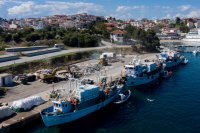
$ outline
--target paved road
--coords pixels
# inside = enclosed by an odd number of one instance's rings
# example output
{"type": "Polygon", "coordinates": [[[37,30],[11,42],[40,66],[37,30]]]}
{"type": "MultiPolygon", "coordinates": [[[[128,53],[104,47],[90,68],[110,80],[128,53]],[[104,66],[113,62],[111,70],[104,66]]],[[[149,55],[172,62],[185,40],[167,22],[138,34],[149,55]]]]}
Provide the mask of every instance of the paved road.
{"type": "MultiPolygon", "coordinates": [[[[72,53],[77,52],[81,52],[93,50],[96,50],[108,48],[112,48],[113,46],[110,45],[112,44],[104,41],[103,44],[106,46],[91,48],[79,48],[67,50],[63,50],[58,52],[45,54],[31,57],[21,57],[20,59],[4,62],[0,63],[0,67],[2,67],[12,65],[17,63],[30,62],[30,61],[43,59],[56,56],[64,54],[72,53]]],[[[129,46],[114,46],[117,47],[131,47],[129,46]]]]}

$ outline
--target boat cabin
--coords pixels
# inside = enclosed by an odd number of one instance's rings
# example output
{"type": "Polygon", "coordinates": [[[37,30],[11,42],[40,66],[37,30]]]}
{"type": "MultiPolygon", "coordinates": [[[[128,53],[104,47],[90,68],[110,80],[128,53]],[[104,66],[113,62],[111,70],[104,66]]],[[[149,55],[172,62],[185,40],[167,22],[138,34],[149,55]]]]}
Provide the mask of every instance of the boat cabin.
{"type": "Polygon", "coordinates": [[[146,68],[147,72],[151,72],[156,70],[157,68],[157,64],[154,62],[146,62],[145,66],[146,64],[146,68]]]}
{"type": "Polygon", "coordinates": [[[52,101],[54,109],[53,110],[54,112],[59,113],[64,113],[71,112],[73,108],[72,109],[72,104],[68,101],[62,101],[58,100],[60,101],[52,101]]]}
{"type": "Polygon", "coordinates": [[[125,67],[127,75],[135,75],[143,73],[145,68],[141,65],[125,65],[125,67]]]}

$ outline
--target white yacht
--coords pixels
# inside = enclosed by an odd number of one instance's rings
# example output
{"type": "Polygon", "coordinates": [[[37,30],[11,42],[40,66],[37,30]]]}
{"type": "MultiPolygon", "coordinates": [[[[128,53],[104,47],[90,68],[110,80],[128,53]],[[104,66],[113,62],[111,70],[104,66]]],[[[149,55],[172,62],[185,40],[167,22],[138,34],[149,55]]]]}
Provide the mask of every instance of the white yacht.
{"type": "MultiPolygon", "coordinates": [[[[190,30],[190,31],[183,40],[183,41],[192,42],[200,42],[200,29],[194,29],[190,30]]],[[[199,45],[200,45],[200,44],[199,43],[199,45]]]]}

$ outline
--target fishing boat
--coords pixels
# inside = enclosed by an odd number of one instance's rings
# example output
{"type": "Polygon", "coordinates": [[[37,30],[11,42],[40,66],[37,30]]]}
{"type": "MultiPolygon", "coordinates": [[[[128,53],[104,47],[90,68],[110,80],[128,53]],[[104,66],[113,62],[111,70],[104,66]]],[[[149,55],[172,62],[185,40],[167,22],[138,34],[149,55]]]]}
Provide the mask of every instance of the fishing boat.
{"type": "Polygon", "coordinates": [[[102,79],[101,87],[96,85],[86,84],[81,84],[81,83],[76,85],[76,89],[73,90],[68,98],[59,96],[58,98],[52,101],[53,105],[42,110],[40,114],[44,123],[46,127],[58,125],[70,122],[76,120],[92,113],[102,108],[110,103],[117,97],[120,92],[120,88],[118,88],[117,84],[113,84],[109,86],[105,81],[107,80],[105,78],[103,81],[102,79]]]}
{"type": "Polygon", "coordinates": [[[118,96],[114,101],[113,103],[116,104],[120,104],[124,103],[129,99],[131,95],[131,91],[130,90],[126,90],[128,91],[122,92],[119,94],[118,95],[118,96]]]}
{"type": "Polygon", "coordinates": [[[161,53],[158,59],[162,64],[163,62],[163,66],[167,69],[174,67],[179,65],[182,61],[183,56],[180,56],[180,54],[178,52],[169,50],[167,51],[165,51],[161,53]]]}
{"type": "Polygon", "coordinates": [[[161,76],[162,72],[162,64],[154,62],[151,62],[146,60],[145,62],[141,63],[141,61],[134,57],[133,62],[129,63],[131,64],[125,65],[126,73],[126,85],[129,87],[133,87],[147,84],[152,82],[156,80],[161,76]]]}

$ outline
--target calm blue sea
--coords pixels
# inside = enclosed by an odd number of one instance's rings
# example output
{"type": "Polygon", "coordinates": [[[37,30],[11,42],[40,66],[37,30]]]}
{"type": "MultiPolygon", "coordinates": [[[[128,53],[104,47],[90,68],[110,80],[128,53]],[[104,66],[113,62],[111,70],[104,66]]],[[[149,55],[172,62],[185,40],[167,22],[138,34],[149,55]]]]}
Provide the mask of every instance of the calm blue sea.
{"type": "Polygon", "coordinates": [[[38,121],[25,129],[21,132],[48,133],[57,133],[61,132],[76,133],[138,133],[200,133],[200,55],[195,56],[190,53],[181,53],[189,59],[189,63],[178,67],[173,70],[173,75],[171,78],[163,80],[159,85],[149,88],[137,89],[133,89],[133,94],[129,101],[122,105],[118,106],[111,105],[80,120],[73,122],[72,123],[54,127],[46,128],[42,122],[43,121],[38,121]]]}

